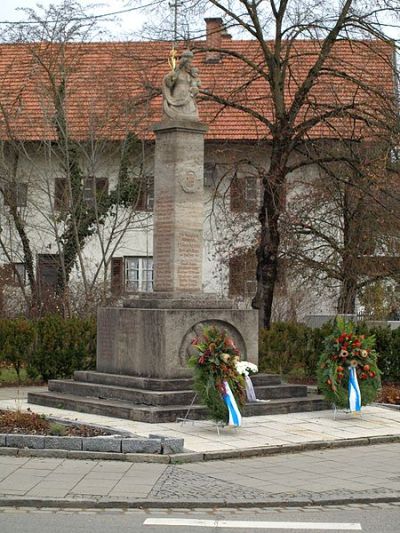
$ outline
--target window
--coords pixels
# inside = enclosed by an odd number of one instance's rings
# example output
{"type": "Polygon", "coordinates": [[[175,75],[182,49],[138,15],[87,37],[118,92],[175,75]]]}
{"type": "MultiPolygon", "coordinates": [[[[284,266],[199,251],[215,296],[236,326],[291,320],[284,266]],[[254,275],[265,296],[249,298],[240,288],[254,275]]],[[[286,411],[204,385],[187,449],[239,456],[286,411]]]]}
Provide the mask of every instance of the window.
{"type": "Polygon", "coordinates": [[[153,289],[153,259],[148,257],[125,257],[125,287],[127,291],[144,292],[151,292],[153,289]]]}
{"type": "Polygon", "coordinates": [[[102,197],[108,193],[108,179],[106,178],[87,177],[84,181],[83,186],[83,199],[87,206],[94,207],[98,201],[102,199],[102,197]]]}
{"type": "Polygon", "coordinates": [[[154,176],[144,176],[140,181],[137,200],[136,205],[136,211],[142,211],[149,212],[153,211],[154,205],[154,176]]]}
{"type": "Polygon", "coordinates": [[[230,190],[230,194],[231,210],[235,212],[256,212],[259,206],[259,181],[257,177],[253,176],[247,176],[243,177],[234,177],[231,183],[230,190]]]}
{"type": "Polygon", "coordinates": [[[27,203],[27,191],[28,187],[27,183],[13,183],[11,184],[7,184],[4,190],[4,201],[6,205],[13,207],[26,207],[27,203]]]}
{"type": "Polygon", "coordinates": [[[38,262],[37,266],[38,270],[38,280],[41,294],[55,292],[56,287],[57,283],[58,272],[60,264],[60,259],[58,254],[38,254],[38,262]]]}
{"type": "Polygon", "coordinates": [[[125,292],[153,292],[153,257],[113,257],[111,264],[111,289],[113,294],[118,296],[125,292]]]}
{"type": "MultiPolygon", "coordinates": [[[[108,178],[98,178],[89,176],[85,178],[82,185],[83,187],[82,194],[84,203],[89,207],[94,207],[97,200],[97,203],[101,199],[103,195],[108,194],[108,178]]],[[[70,194],[68,182],[66,178],[55,178],[55,200],[54,204],[56,210],[64,210],[70,207],[70,194]]]]}

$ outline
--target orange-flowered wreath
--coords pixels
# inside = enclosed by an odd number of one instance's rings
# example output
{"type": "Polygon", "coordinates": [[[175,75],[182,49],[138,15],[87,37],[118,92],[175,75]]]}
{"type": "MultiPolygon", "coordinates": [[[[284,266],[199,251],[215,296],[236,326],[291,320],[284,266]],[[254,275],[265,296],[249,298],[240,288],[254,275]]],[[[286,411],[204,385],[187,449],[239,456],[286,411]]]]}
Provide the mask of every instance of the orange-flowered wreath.
{"type": "Polygon", "coordinates": [[[377,364],[378,355],[375,349],[375,337],[355,334],[353,324],[338,320],[335,332],[326,339],[324,351],[319,360],[317,371],[318,386],[326,399],[340,408],[349,408],[348,386],[350,367],[355,367],[361,395],[361,405],[366,405],[374,401],[381,386],[380,371],[377,364]]]}

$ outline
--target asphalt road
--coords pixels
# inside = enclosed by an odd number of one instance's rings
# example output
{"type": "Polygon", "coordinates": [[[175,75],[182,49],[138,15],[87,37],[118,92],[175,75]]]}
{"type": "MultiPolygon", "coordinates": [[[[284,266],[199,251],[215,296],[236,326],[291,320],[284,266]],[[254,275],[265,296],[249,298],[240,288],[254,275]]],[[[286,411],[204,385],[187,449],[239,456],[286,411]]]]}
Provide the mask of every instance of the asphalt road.
{"type": "Polygon", "coordinates": [[[164,533],[239,532],[273,531],[278,533],[293,532],[326,532],[361,531],[365,533],[400,533],[400,504],[376,504],[372,506],[360,505],[329,507],[277,509],[242,509],[180,510],[167,509],[163,510],[64,510],[56,509],[0,508],[0,533],[78,533],[82,532],[111,533],[164,533]]]}

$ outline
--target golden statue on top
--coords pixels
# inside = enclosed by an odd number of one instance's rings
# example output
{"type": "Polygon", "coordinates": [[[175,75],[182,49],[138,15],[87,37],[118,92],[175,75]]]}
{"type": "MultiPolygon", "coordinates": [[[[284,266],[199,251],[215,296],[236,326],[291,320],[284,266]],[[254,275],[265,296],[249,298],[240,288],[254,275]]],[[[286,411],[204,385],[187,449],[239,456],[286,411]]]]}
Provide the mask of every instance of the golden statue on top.
{"type": "Polygon", "coordinates": [[[163,106],[164,118],[175,120],[199,120],[197,105],[195,99],[199,91],[201,84],[198,74],[198,69],[192,65],[193,57],[193,53],[189,50],[184,51],[181,56],[177,65],[177,52],[174,48],[170,53],[169,64],[172,70],[164,77],[162,89],[163,97],[163,106]]]}

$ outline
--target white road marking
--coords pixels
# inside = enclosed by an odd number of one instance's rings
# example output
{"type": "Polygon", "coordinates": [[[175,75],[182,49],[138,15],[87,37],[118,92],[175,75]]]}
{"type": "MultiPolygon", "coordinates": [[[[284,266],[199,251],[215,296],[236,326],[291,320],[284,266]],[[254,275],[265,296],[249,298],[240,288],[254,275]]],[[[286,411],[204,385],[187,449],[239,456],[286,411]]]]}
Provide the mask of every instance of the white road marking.
{"type": "Polygon", "coordinates": [[[149,518],[144,521],[143,525],[164,526],[186,526],[212,528],[232,528],[255,529],[281,529],[309,531],[313,530],[326,531],[362,531],[361,523],[340,523],[318,522],[281,522],[259,521],[246,521],[191,519],[167,518],[149,518]]]}

